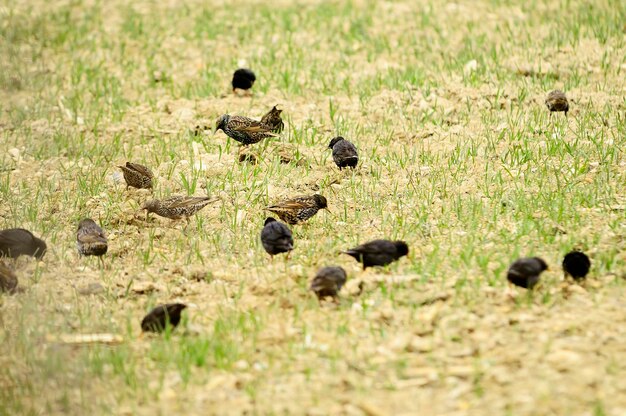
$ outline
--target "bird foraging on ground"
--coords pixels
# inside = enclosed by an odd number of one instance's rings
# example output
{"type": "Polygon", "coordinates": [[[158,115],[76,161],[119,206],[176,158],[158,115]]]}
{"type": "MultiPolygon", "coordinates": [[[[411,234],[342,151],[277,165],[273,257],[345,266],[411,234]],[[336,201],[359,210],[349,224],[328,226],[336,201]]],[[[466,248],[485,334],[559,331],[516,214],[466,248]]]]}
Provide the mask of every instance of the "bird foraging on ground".
{"type": "Polygon", "coordinates": [[[564,112],[566,117],[569,109],[569,104],[567,99],[565,95],[562,91],[558,90],[554,90],[549,93],[545,101],[545,103],[550,112],[564,112]]]}
{"type": "Polygon", "coordinates": [[[332,156],[335,163],[339,168],[341,170],[346,167],[355,168],[358,163],[358,155],[356,147],[352,143],[340,136],[332,139],[330,142],[328,147],[332,150],[332,156]]]}
{"type": "Polygon", "coordinates": [[[256,143],[266,138],[278,136],[271,132],[272,128],[258,121],[242,116],[232,116],[224,113],[217,121],[215,131],[221,130],[229,137],[245,146],[256,143]]]}
{"type": "Polygon", "coordinates": [[[46,242],[36,237],[28,230],[20,228],[15,228],[13,229],[7,229],[0,231],[0,257],[9,257],[15,259],[22,255],[32,256],[40,259],[45,255],[47,248],[46,242]]]}
{"type": "Polygon", "coordinates": [[[284,124],[281,116],[282,110],[277,109],[277,104],[271,110],[262,117],[260,122],[270,128],[272,132],[278,133],[282,132],[284,128],[284,124]]]}
{"type": "Polygon", "coordinates": [[[319,300],[321,300],[326,297],[330,297],[337,298],[340,290],[346,282],[347,278],[346,272],[342,267],[334,266],[329,266],[320,268],[311,283],[310,290],[316,294],[319,300]]]}
{"type": "Polygon", "coordinates": [[[266,252],[273,258],[274,255],[282,253],[288,253],[287,257],[289,256],[289,252],[294,249],[294,242],[291,230],[283,223],[278,221],[272,217],[268,217],[265,221],[260,237],[263,246],[266,252]]]}
{"type": "Polygon", "coordinates": [[[349,250],[342,252],[351,256],[359,262],[363,264],[363,271],[368,267],[379,266],[385,266],[407,255],[409,251],[408,245],[403,241],[393,241],[381,239],[377,239],[358,246],[349,250]]]}
{"type": "Polygon", "coordinates": [[[107,239],[102,228],[91,219],[87,218],[79,222],[77,233],[77,245],[78,251],[81,256],[98,256],[102,264],[103,262],[102,256],[107,253],[108,247],[107,239]]]}
{"type": "Polygon", "coordinates": [[[251,89],[256,80],[256,77],[253,71],[247,68],[240,68],[235,71],[233,75],[232,82],[233,93],[235,93],[237,89],[247,91],[251,89]]]}
{"type": "Polygon", "coordinates": [[[146,221],[150,213],[154,213],[160,216],[174,220],[178,220],[184,218],[188,221],[189,217],[193,215],[213,201],[208,197],[199,197],[189,196],[175,195],[162,200],[153,199],[144,203],[141,209],[146,211],[146,221]]]}
{"type": "Polygon", "coordinates": [[[14,293],[16,289],[18,284],[18,280],[15,274],[4,262],[0,261],[0,292],[14,293]]]}
{"type": "Polygon", "coordinates": [[[177,327],[181,319],[181,313],[187,306],[181,303],[172,303],[170,304],[166,304],[158,305],[147,314],[142,320],[141,325],[142,331],[147,332],[153,332],[157,333],[164,332],[169,324],[171,326],[172,330],[177,327]]]}
{"type": "Polygon", "coordinates": [[[328,209],[327,205],[327,201],[325,197],[319,194],[315,194],[310,196],[299,196],[292,199],[285,200],[270,206],[266,209],[271,212],[277,214],[280,219],[291,225],[295,225],[308,220],[316,214],[321,209],[328,209]]]}
{"type": "Polygon", "coordinates": [[[153,185],[152,180],[154,176],[151,170],[147,167],[143,165],[135,163],[127,162],[125,166],[117,166],[122,170],[125,181],[128,187],[132,187],[140,189],[151,189],[153,185]]]}
{"type": "Polygon", "coordinates": [[[530,258],[521,258],[512,263],[509,268],[507,274],[507,280],[511,283],[522,288],[531,289],[539,282],[540,274],[544,271],[548,269],[547,263],[542,259],[538,257],[534,257],[530,258]]]}
{"type": "Polygon", "coordinates": [[[562,265],[565,275],[569,275],[575,280],[580,280],[585,279],[590,269],[591,263],[589,257],[581,251],[575,251],[570,252],[566,254],[563,260],[562,265]]]}

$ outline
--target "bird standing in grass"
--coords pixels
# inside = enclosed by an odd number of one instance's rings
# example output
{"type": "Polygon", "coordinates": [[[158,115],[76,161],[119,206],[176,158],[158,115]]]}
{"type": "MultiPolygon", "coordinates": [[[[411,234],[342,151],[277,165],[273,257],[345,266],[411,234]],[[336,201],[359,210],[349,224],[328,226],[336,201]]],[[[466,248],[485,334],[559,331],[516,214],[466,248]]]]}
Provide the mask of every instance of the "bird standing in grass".
{"type": "Polygon", "coordinates": [[[238,89],[246,91],[250,90],[256,81],[256,77],[253,71],[249,69],[245,68],[240,68],[235,71],[233,75],[232,82],[233,94],[238,89]]]}
{"type": "Polygon", "coordinates": [[[332,151],[333,160],[340,170],[346,167],[355,168],[358,163],[358,155],[356,147],[350,142],[340,136],[332,139],[328,146],[332,151]]]}
{"type": "Polygon", "coordinates": [[[268,217],[265,221],[260,237],[263,246],[266,252],[273,258],[274,255],[282,253],[288,253],[286,257],[289,257],[289,253],[294,247],[294,242],[291,230],[283,223],[278,221],[271,217],[268,217]]]}
{"type": "Polygon", "coordinates": [[[545,103],[550,112],[550,113],[555,112],[564,112],[566,117],[569,109],[569,104],[567,99],[565,95],[562,91],[558,90],[554,90],[549,93],[545,101],[545,103]]]}
{"type": "Polygon", "coordinates": [[[591,263],[589,257],[581,251],[572,251],[565,255],[563,260],[562,265],[565,275],[569,275],[575,280],[580,280],[585,279],[590,269],[591,263]]]}
{"type": "Polygon", "coordinates": [[[530,258],[521,258],[512,263],[509,268],[507,274],[507,280],[511,283],[522,288],[531,289],[539,282],[540,274],[544,271],[548,269],[547,263],[542,259],[538,257],[534,257],[530,258]]]}
{"type": "Polygon", "coordinates": [[[22,255],[26,255],[35,257],[40,260],[46,252],[47,246],[44,241],[36,237],[28,230],[20,228],[15,228],[13,229],[7,229],[0,231],[0,257],[9,257],[15,259],[22,255]]]}
{"type": "Polygon", "coordinates": [[[126,166],[117,166],[122,170],[125,181],[128,187],[132,187],[140,189],[150,189],[153,187],[152,180],[154,176],[151,170],[145,166],[137,163],[126,162],[126,166]]]}
{"type": "Polygon", "coordinates": [[[98,256],[102,264],[104,263],[102,256],[107,253],[108,247],[107,239],[102,228],[91,219],[84,219],[78,224],[77,237],[77,245],[78,251],[81,256],[98,256]]]}
{"type": "Polygon", "coordinates": [[[321,209],[328,209],[327,205],[327,201],[325,197],[319,194],[315,194],[310,196],[301,196],[286,200],[270,206],[266,209],[271,212],[277,214],[280,219],[291,225],[295,225],[306,221],[312,217],[321,209]]]}
{"type": "Polygon", "coordinates": [[[284,124],[281,116],[282,110],[277,109],[276,104],[271,110],[262,117],[260,122],[270,128],[272,132],[278,133],[282,132],[284,128],[284,124]]]}
{"type": "Polygon", "coordinates": [[[393,241],[381,239],[377,239],[358,246],[341,253],[350,255],[363,265],[363,271],[368,267],[379,266],[385,266],[407,255],[409,251],[408,245],[403,241],[393,241]]]}
{"type": "Polygon", "coordinates": [[[346,282],[347,278],[346,272],[342,267],[334,266],[328,266],[320,269],[314,278],[311,283],[310,290],[316,294],[319,300],[321,300],[326,297],[330,297],[337,298],[340,290],[346,282]]]}
{"type": "Polygon", "coordinates": [[[142,320],[141,325],[142,331],[147,332],[153,332],[157,333],[164,332],[169,324],[172,328],[172,330],[177,327],[181,319],[181,313],[187,306],[181,303],[172,303],[170,304],[166,304],[158,305],[147,314],[142,320]]]}
{"type": "Polygon", "coordinates": [[[0,261],[0,292],[14,293],[16,289],[18,284],[18,280],[15,274],[4,262],[0,261]]]}
{"type": "Polygon", "coordinates": [[[153,199],[144,203],[141,209],[146,211],[146,221],[150,213],[154,213],[160,216],[174,220],[178,220],[183,218],[189,221],[189,217],[193,215],[213,201],[208,197],[197,197],[189,196],[175,195],[162,200],[153,199]]]}
{"type": "Polygon", "coordinates": [[[224,113],[217,121],[215,131],[221,130],[229,137],[245,146],[257,143],[263,139],[276,136],[276,134],[272,133],[272,128],[258,121],[242,116],[232,116],[224,113]]]}

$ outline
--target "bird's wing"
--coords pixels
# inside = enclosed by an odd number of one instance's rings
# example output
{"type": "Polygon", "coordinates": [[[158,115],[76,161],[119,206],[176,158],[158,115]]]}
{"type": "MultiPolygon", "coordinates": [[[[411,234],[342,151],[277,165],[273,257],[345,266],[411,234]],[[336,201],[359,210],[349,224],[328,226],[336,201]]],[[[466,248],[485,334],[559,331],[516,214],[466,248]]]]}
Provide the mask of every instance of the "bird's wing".
{"type": "Polygon", "coordinates": [[[271,211],[292,211],[306,208],[311,204],[307,204],[305,201],[294,199],[290,200],[284,201],[272,206],[267,207],[271,211]]]}
{"type": "Polygon", "coordinates": [[[197,204],[206,201],[210,200],[209,199],[208,197],[184,197],[180,199],[179,199],[168,206],[172,208],[188,206],[197,204]]]}
{"type": "Polygon", "coordinates": [[[263,133],[271,136],[275,134],[270,132],[271,128],[263,123],[255,120],[250,119],[246,117],[238,116],[232,116],[229,121],[229,126],[232,130],[248,134],[257,133],[263,133]]]}
{"type": "Polygon", "coordinates": [[[145,166],[143,165],[130,162],[127,162],[126,166],[131,169],[145,176],[152,178],[153,174],[151,170],[145,166]]]}

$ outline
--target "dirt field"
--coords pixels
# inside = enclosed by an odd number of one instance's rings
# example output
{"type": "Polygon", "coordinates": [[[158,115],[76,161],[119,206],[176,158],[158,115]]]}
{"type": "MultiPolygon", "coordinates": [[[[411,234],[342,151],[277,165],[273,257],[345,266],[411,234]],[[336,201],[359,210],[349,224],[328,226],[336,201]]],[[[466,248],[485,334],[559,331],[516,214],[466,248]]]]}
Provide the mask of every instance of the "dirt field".
{"type": "Polygon", "coordinates": [[[0,415],[268,415],[626,415],[626,157],[626,3],[618,1],[334,1],[84,1],[0,0],[0,228],[25,227],[47,241],[49,250],[41,263],[24,257],[13,264],[23,290],[15,295],[0,294],[0,415]],[[279,255],[271,263],[258,238],[268,205],[286,197],[317,193],[327,196],[330,212],[320,212],[305,226],[294,226],[295,248],[289,260],[279,255]],[[177,194],[208,195],[218,200],[193,217],[189,226],[137,212],[151,192],[126,188],[118,166],[129,160],[149,165],[156,175],[155,197],[177,194]],[[227,113],[259,118],[276,103],[283,107],[286,130],[278,137],[249,147],[259,163],[239,163],[239,144],[212,129],[218,116],[227,113]],[[340,251],[375,238],[404,239],[411,248],[408,256],[386,268],[365,270],[340,251]],[[156,304],[174,301],[189,303],[182,323],[171,335],[141,335],[140,319],[156,304]],[[103,226],[110,242],[103,269],[96,258],[78,258],[75,226],[87,216],[103,226]],[[508,265],[519,256],[542,256],[550,266],[533,294],[506,284],[508,265]],[[307,286],[319,267],[340,264],[349,274],[339,303],[318,302],[307,286]],[[583,249],[593,260],[588,280],[578,285],[562,276],[562,256],[573,248],[583,249]],[[355,142],[361,158],[357,170],[339,172],[327,144],[337,134],[355,142]],[[258,74],[252,97],[230,93],[232,71],[246,65],[258,74]],[[570,113],[548,113],[543,100],[552,89],[564,90],[570,101],[570,113]],[[110,333],[111,342],[71,343],[73,336],[110,333]]]}

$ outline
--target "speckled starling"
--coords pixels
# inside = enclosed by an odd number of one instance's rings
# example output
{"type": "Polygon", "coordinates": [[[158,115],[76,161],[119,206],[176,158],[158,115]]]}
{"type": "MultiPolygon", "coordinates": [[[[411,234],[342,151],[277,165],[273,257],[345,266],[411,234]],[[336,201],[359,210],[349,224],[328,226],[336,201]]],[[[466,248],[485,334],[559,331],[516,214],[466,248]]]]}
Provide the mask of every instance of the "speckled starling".
{"type": "Polygon", "coordinates": [[[325,197],[318,194],[308,196],[301,196],[280,202],[279,203],[268,207],[267,210],[276,213],[280,219],[291,225],[295,225],[305,221],[312,217],[321,209],[327,209],[327,201],[325,197]]]}
{"type": "Polygon", "coordinates": [[[570,275],[574,280],[584,280],[590,269],[591,263],[589,257],[581,251],[572,251],[565,255],[562,265],[564,271],[566,275],[570,275]]]}
{"type": "Polygon", "coordinates": [[[240,68],[234,72],[232,81],[233,93],[237,89],[245,90],[246,91],[252,88],[253,85],[256,80],[256,76],[252,70],[245,68],[240,68]]]}
{"type": "Polygon", "coordinates": [[[164,332],[168,324],[171,325],[172,331],[178,325],[181,319],[181,313],[187,306],[181,303],[174,303],[170,304],[166,304],[158,305],[147,314],[143,319],[141,323],[142,332],[155,332],[157,333],[164,332]]]}
{"type": "Polygon", "coordinates": [[[284,124],[280,114],[284,111],[277,109],[277,106],[274,106],[269,112],[262,117],[260,122],[265,125],[269,127],[273,132],[278,133],[282,132],[284,128],[284,124]]]}
{"type": "Polygon", "coordinates": [[[35,257],[40,260],[46,253],[47,247],[46,243],[42,240],[36,237],[29,230],[18,228],[13,229],[7,229],[0,231],[0,257],[4,257],[17,258],[21,255],[26,255],[35,257]]]}
{"type": "Polygon", "coordinates": [[[102,228],[91,219],[84,219],[78,224],[77,237],[77,245],[78,251],[81,256],[98,256],[102,262],[102,256],[107,253],[108,247],[107,239],[102,228]]]}
{"type": "Polygon", "coordinates": [[[358,155],[356,147],[350,142],[340,136],[332,139],[328,146],[332,151],[333,160],[340,170],[346,167],[355,168],[358,163],[358,155]]]}
{"type": "Polygon", "coordinates": [[[271,217],[268,217],[265,221],[260,237],[263,246],[266,252],[272,257],[277,254],[284,253],[289,253],[294,247],[294,242],[291,230],[283,223],[278,221],[271,217]]]}
{"type": "Polygon", "coordinates": [[[408,254],[409,250],[407,244],[403,241],[394,241],[379,239],[365,243],[349,250],[342,252],[351,256],[364,265],[363,266],[364,271],[367,267],[380,266],[385,266],[395,261],[408,254]]]}
{"type": "Polygon", "coordinates": [[[124,178],[128,187],[132,187],[140,189],[151,189],[153,185],[152,180],[154,176],[151,170],[145,166],[137,163],[126,162],[126,166],[117,166],[122,170],[124,178]]]}
{"type": "Polygon", "coordinates": [[[4,263],[0,260],[0,292],[14,293],[18,285],[18,281],[17,277],[13,271],[4,263]]]}
{"type": "Polygon", "coordinates": [[[531,289],[539,282],[540,274],[544,271],[548,269],[547,263],[542,259],[538,257],[534,257],[530,258],[521,258],[512,263],[509,268],[507,274],[507,280],[517,286],[524,288],[531,289]]]}
{"type": "Polygon", "coordinates": [[[258,121],[242,116],[231,116],[227,114],[223,114],[216,122],[216,131],[221,130],[229,137],[245,146],[256,143],[268,137],[275,137],[277,134],[272,133],[270,127],[265,125],[258,121]]]}
{"type": "Polygon", "coordinates": [[[347,278],[346,272],[342,267],[334,266],[328,266],[320,269],[311,283],[310,289],[315,293],[320,300],[326,297],[331,297],[336,298],[339,291],[346,282],[347,278]]]}
{"type": "Polygon", "coordinates": [[[154,213],[160,216],[174,220],[177,220],[182,218],[189,219],[189,217],[193,215],[213,201],[208,197],[197,197],[189,196],[175,195],[163,200],[157,200],[155,199],[145,202],[141,209],[146,210],[146,220],[148,217],[149,213],[154,213]]]}
{"type": "Polygon", "coordinates": [[[565,95],[562,91],[558,90],[554,90],[549,93],[545,101],[545,103],[550,112],[564,112],[566,116],[569,109],[568,101],[565,95]]]}

